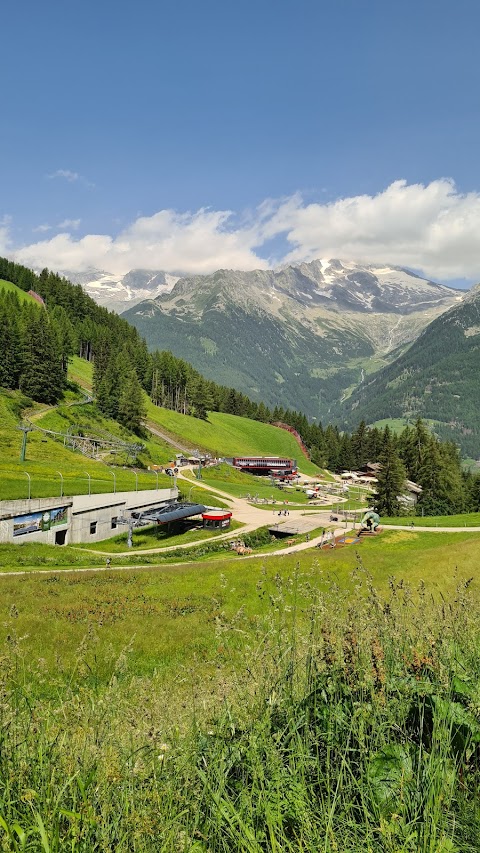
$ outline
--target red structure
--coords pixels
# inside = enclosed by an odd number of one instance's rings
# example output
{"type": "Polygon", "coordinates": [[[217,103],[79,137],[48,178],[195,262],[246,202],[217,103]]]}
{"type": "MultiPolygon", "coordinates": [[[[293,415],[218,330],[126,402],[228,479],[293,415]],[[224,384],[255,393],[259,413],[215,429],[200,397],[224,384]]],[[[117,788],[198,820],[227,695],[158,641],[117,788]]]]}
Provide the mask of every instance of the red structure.
{"type": "Polygon", "coordinates": [[[218,510],[208,510],[202,514],[203,523],[203,527],[211,529],[226,528],[230,527],[230,520],[232,516],[232,513],[228,511],[218,510]]]}

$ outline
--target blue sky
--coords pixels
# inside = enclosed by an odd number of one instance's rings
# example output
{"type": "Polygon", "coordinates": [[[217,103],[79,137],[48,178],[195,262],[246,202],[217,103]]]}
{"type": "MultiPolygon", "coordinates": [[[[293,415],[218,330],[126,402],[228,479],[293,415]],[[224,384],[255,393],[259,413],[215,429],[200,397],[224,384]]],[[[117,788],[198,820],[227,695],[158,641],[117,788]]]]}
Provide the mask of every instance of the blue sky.
{"type": "Polygon", "coordinates": [[[21,0],[2,9],[2,126],[0,154],[0,249],[32,264],[68,269],[100,266],[126,272],[133,265],[200,273],[221,266],[259,266],[325,254],[405,264],[442,280],[480,280],[480,253],[473,239],[480,225],[480,84],[479,58],[480,8],[476,0],[323,0],[272,0],[155,2],[144,0],[129,4],[100,0],[81,3],[21,0]]]}

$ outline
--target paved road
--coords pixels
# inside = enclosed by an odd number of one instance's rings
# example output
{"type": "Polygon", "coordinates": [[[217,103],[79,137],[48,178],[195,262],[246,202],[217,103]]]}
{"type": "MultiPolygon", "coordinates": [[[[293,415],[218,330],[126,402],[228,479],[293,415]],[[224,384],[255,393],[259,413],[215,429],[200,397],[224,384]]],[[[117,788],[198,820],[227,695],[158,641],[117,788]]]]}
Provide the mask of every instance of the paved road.
{"type": "Polygon", "coordinates": [[[447,526],[422,526],[415,524],[412,528],[412,525],[405,526],[388,524],[383,527],[384,531],[393,530],[400,530],[414,532],[459,532],[463,533],[474,532],[480,532],[480,527],[466,526],[449,527],[447,526]]]}

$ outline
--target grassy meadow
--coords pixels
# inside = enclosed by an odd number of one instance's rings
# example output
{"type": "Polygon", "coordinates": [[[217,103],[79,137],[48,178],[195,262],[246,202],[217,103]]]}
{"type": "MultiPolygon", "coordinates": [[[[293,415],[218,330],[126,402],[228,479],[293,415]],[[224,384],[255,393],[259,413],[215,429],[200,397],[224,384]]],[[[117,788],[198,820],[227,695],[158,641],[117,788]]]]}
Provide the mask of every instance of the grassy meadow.
{"type": "MultiPolygon", "coordinates": [[[[480,574],[478,564],[480,534],[467,529],[480,524],[480,514],[447,518],[414,519],[415,526],[466,526],[462,533],[388,529],[388,523],[410,524],[412,518],[386,520],[382,534],[351,546],[276,555],[267,528],[240,536],[257,554],[244,561],[211,531],[135,530],[133,550],[126,554],[126,533],[87,548],[30,544],[0,545],[0,850],[15,853],[400,853],[477,853],[480,848],[480,574]],[[164,546],[174,550],[148,555],[147,549],[164,546]],[[112,568],[106,569],[104,551],[113,553],[112,568]]],[[[27,497],[27,471],[32,474],[32,496],[60,494],[60,470],[64,475],[63,492],[86,493],[90,472],[93,491],[111,491],[115,469],[118,490],[135,488],[134,472],[75,454],[38,432],[29,433],[26,463],[19,463],[21,434],[16,428],[26,401],[18,394],[0,394],[0,497],[27,497]]],[[[319,471],[302,460],[297,444],[287,432],[229,415],[210,414],[208,423],[150,406],[149,419],[167,432],[217,455],[247,453],[296,456],[306,474],[319,471]]],[[[249,494],[308,505],[304,492],[283,492],[224,466],[203,471],[203,484],[235,496],[249,494]]],[[[72,389],[64,406],[36,411],[36,424],[61,432],[78,423],[125,437],[119,426],[100,419],[91,405],[76,406],[72,389]]],[[[152,438],[140,459],[143,465],[171,458],[171,447],[152,438]]],[[[70,377],[87,389],[91,383],[91,366],[74,358],[70,377]]],[[[193,480],[179,484],[187,499],[218,503],[193,480]]],[[[138,473],[138,488],[154,487],[157,478],[145,470],[138,473]]]]}
{"type": "MultiPolygon", "coordinates": [[[[176,620],[177,613],[170,620],[165,601],[189,599],[190,605],[184,616],[188,616],[192,643],[214,641],[212,626],[203,617],[205,597],[214,609],[222,584],[229,590],[228,605],[224,593],[220,597],[230,616],[241,608],[247,620],[254,618],[261,603],[257,593],[257,584],[264,571],[272,578],[278,575],[287,580],[297,570],[308,575],[312,584],[319,588],[334,581],[343,593],[353,590],[352,574],[360,559],[380,592],[388,592],[389,578],[403,579],[414,587],[423,581],[437,599],[453,590],[459,579],[477,577],[480,534],[420,533],[408,531],[386,531],[378,537],[362,541],[359,545],[325,551],[306,551],[268,558],[263,568],[262,557],[246,560],[214,560],[200,564],[168,565],[167,561],[156,571],[138,568],[131,572],[71,575],[62,572],[53,577],[0,577],[1,600],[0,619],[6,620],[13,605],[16,609],[16,625],[21,634],[28,634],[25,644],[33,658],[40,653],[53,662],[55,658],[55,642],[49,651],[46,636],[65,634],[62,644],[65,653],[67,643],[73,650],[90,622],[97,629],[108,628],[104,640],[114,644],[117,653],[127,643],[132,643],[132,657],[143,670],[145,666],[144,648],[150,647],[149,659],[159,659],[167,634],[175,646],[176,629],[184,630],[176,620]],[[125,595],[126,599],[120,613],[109,621],[101,616],[108,598],[117,599],[125,595]],[[140,595],[152,605],[150,616],[130,605],[131,596],[140,595]],[[59,621],[56,605],[50,614],[40,604],[40,599],[58,604],[65,617],[59,621]],[[83,618],[67,618],[76,601],[83,618]],[[89,604],[96,601],[98,588],[105,592],[89,614],[89,604]]],[[[39,556],[39,568],[53,568],[54,562],[42,562],[43,554],[65,560],[65,567],[74,554],[80,560],[79,567],[104,566],[106,560],[80,548],[25,545],[0,547],[0,558],[5,570],[9,554],[12,562],[16,554],[27,553],[33,569],[35,551],[39,556]]],[[[159,560],[159,554],[149,556],[152,569],[159,560]]],[[[123,555],[118,565],[129,566],[123,555]]],[[[131,561],[137,560],[139,555],[131,554],[131,561]]]]}
{"type": "MultiPolygon", "coordinates": [[[[20,462],[22,434],[18,428],[25,411],[38,428],[60,433],[75,432],[86,434],[111,436],[124,442],[138,442],[139,438],[121,428],[116,422],[100,416],[93,404],[85,404],[82,395],[69,390],[63,403],[57,407],[35,406],[18,392],[1,391],[0,399],[0,500],[27,498],[29,493],[29,474],[31,478],[31,497],[44,497],[60,494],[88,494],[90,474],[92,494],[113,491],[113,471],[117,490],[133,490],[136,486],[135,473],[126,466],[127,458],[117,454],[104,454],[101,460],[93,460],[64,446],[63,442],[37,430],[28,433],[26,461],[20,462]],[[58,472],[63,474],[63,483],[58,472]]],[[[234,416],[211,413],[207,422],[158,408],[148,403],[148,419],[172,435],[216,453],[226,455],[230,453],[282,454],[300,458],[302,454],[296,442],[288,432],[270,426],[234,416]]],[[[163,465],[173,458],[175,450],[170,444],[150,433],[140,440],[145,449],[139,454],[137,469],[139,490],[156,487],[156,478],[146,470],[151,464],[163,465]]],[[[91,388],[92,365],[74,356],[69,369],[69,379],[87,390],[91,388]]],[[[319,470],[305,459],[302,469],[314,473],[319,470]]],[[[164,488],[171,483],[160,475],[159,485],[164,488]]]]}
{"type": "MultiPolygon", "coordinates": [[[[215,538],[228,531],[220,529],[195,528],[185,529],[181,523],[171,524],[171,530],[167,529],[167,525],[153,526],[132,531],[132,550],[145,550],[166,547],[173,547],[200,542],[207,539],[215,538]]],[[[93,552],[98,552],[114,554],[128,552],[127,540],[129,534],[125,532],[117,536],[100,542],[88,544],[81,544],[74,546],[93,552]]],[[[229,531],[241,530],[243,524],[231,519],[229,531]]]]}
{"type": "Polygon", "coordinates": [[[93,380],[93,364],[90,362],[77,356],[73,356],[69,361],[68,372],[68,379],[88,391],[91,391],[93,380]]]}
{"type": "Polygon", "coordinates": [[[386,518],[382,518],[382,524],[403,526],[410,525],[424,527],[480,527],[480,512],[475,513],[469,513],[447,516],[411,516],[386,518]]]}
{"type": "Polygon", "coordinates": [[[480,692],[478,534],[390,532],[352,548],[284,556],[118,572],[0,578],[1,649],[0,654],[0,849],[15,851],[105,851],[229,853],[295,852],[470,853],[479,849],[480,692]]]}
{"type": "MultiPolygon", "coordinates": [[[[280,502],[287,500],[304,505],[308,502],[305,492],[288,488],[284,489],[268,482],[265,478],[261,478],[240,471],[225,463],[202,468],[201,474],[203,483],[211,488],[226,492],[234,497],[246,498],[248,496],[263,499],[273,499],[280,502]]],[[[187,476],[192,479],[195,475],[188,472],[187,476]]]]}

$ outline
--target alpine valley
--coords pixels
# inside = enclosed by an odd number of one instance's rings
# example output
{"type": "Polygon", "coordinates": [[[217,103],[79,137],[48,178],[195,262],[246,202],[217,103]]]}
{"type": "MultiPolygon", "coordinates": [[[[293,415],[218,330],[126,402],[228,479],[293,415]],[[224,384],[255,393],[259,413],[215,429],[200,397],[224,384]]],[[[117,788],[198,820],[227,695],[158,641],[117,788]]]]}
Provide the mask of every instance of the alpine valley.
{"type": "MultiPolygon", "coordinates": [[[[373,372],[388,365],[405,351],[431,321],[463,299],[463,292],[426,280],[403,268],[322,259],[271,270],[240,271],[220,270],[210,275],[188,276],[173,283],[162,273],[147,273],[132,271],[125,279],[142,281],[141,289],[152,287],[151,298],[139,302],[122,314],[145,338],[149,347],[168,350],[190,362],[206,377],[244,392],[254,400],[303,411],[310,417],[326,420],[330,412],[373,372]]],[[[94,297],[92,288],[82,282],[94,297]]]]}
{"type": "Polygon", "coordinates": [[[480,284],[468,291],[460,303],[433,321],[404,354],[380,372],[366,379],[343,404],[335,407],[336,420],[345,424],[357,424],[363,417],[369,424],[384,419],[400,418],[405,423],[420,417],[429,421],[440,438],[454,440],[460,447],[464,456],[480,459],[480,284]]]}

